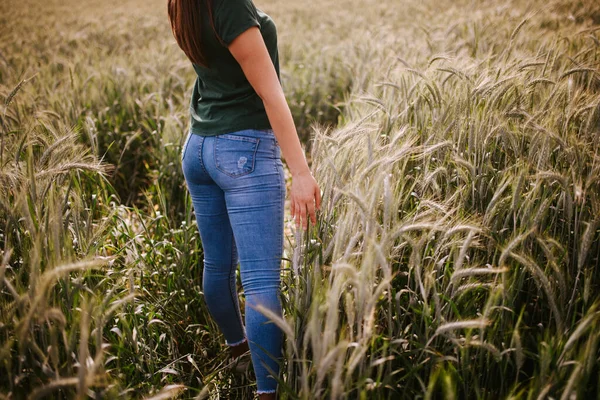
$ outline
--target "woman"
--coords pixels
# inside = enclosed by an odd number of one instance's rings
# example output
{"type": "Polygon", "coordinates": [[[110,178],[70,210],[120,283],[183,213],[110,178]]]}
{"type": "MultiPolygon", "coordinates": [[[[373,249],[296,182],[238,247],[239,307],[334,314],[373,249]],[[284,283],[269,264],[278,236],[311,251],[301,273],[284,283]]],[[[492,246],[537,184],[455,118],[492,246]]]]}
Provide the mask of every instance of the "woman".
{"type": "Polygon", "coordinates": [[[275,399],[283,336],[280,329],[255,308],[260,305],[281,316],[281,307],[279,299],[280,267],[283,245],[283,218],[286,189],[280,151],[284,156],[292,176],[290,196],[292,217],[306,229],[308,217],[315,224],[315,210],[320,207],[320,190],[309,169],[300,144],[291,114],[280,85],[276,29],[271,18],[256,8],[251,0],[169,0],[168,7],[169,18],[176,41],[191,61],[197,74],[191,101],[191,127],[182,152],[183,171],[192,200],[204,250],[203,290],[208,309],[224,335],[233,357],[239,357],[249,349],[257,381],[257,391],[260,399],[275,399]],[[238,258],[246,300],[245,327],[242,321],[237,298],[235,274],[238,258]]]}

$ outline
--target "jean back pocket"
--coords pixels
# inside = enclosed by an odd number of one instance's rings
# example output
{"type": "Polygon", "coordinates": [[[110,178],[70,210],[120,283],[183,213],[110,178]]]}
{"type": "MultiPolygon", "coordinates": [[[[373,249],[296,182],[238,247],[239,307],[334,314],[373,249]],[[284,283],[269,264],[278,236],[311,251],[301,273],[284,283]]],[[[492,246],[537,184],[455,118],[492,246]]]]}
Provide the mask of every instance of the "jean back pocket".
{"type": "Polygon", "coordinates": [[[251,173],[254,169],[256,153],[260,139],[256,138],[231,134],[223,134],[216,137],[214,152],[215,164],[217,169],[226,174],[232,177],[239,177],[251,173]]]}

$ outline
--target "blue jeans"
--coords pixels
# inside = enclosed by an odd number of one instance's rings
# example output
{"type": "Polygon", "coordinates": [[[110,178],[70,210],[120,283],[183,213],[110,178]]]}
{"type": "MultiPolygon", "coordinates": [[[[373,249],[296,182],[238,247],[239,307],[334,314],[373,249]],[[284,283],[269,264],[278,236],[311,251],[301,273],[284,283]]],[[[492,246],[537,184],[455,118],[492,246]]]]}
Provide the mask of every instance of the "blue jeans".
{"type": "Polygon", "coordinates": [[[280,148],[271,130],[246,130],[207,137],[189,133],[182,152],[182,165],[185,178],[192,200],[204,251],[203,290],[208,308],[230,346],[248,341],[257,382],[257,393],[276,392],[277,382],[272,376],[278,377],[283,336],[281,330],[265,316],[254,308],[261,305],[281,316],[281,306],[279,297],[281,260],[283,249],[284,200],[286,192],[283,167],[280,157],[280,148]],[[241,316],[236,288],[236,273],[238,258],[246,302],[245,313],[245,328],[241,316]]]}

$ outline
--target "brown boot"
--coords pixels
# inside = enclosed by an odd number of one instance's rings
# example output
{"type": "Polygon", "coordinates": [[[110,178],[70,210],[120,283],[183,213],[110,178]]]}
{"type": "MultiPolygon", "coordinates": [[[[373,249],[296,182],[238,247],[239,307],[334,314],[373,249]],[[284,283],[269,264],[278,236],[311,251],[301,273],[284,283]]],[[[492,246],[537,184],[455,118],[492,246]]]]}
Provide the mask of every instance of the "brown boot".
{"type": "Polygon", "coordinates": [[[247,375],[251,368],[251,361],[249,348],[247,340],[239,345],[230,346],[230,360],[228,368],[230,368],[234,373],[242,375],[247,375]]]}
{"type": "Polygon", "coordinates": [[[230,346],[230,351],[232,359],[240,356],[248,351],[249,351],[249,346],[247,341],[244,341],[244,342],[238,345],[232,346],[230,346]]]}
{"type": "Polygon", "coordinates": [[[276,400],[276,393],[262,393],[260,394],[259,395],[259,400],[276,400]]]}

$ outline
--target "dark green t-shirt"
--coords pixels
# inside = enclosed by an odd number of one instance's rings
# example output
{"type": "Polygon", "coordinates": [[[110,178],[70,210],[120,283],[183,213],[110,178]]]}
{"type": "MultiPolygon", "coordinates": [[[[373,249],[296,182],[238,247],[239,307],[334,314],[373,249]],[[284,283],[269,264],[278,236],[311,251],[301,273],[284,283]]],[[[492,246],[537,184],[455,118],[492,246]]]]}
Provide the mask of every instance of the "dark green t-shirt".
{"type": "Polygon", "coordinates": [[[193,90],[191,102],[191,132],[203,136],[209,136],[249,129],[271,129],[262,101],[246,78],[241,67],[229,51],[227,47],[236,37],[251,27],[258,26],[279,77],[279,66],[276,28],[272,19],[255,7],[251,0],[213,0],[214,31],[206,12],[203,19],[202,32],[203,47],[208,63],[208,68],[193,64],[197,77],[193,90]],[[216,31],[222,41],[215,35],[216,31]]]}

